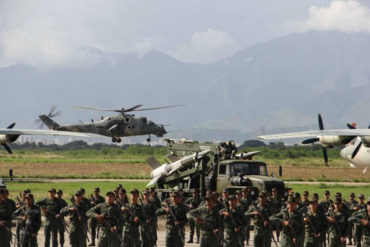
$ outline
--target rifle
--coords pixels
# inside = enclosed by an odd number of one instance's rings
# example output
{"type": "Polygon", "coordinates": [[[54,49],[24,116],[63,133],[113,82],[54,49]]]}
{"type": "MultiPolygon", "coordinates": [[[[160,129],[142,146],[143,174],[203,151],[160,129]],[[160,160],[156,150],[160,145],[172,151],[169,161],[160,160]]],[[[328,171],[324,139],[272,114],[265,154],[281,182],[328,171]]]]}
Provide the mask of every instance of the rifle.
{"type": "Polygon", "coordinates": [[[240,225],[238,226],[237,222],[236,222],[234,217],[233,216],[231,211],[227,202],[224,201],[224,205],[226,210],[230,217],[233,227],[236,228],[240,227],[240,225]]]}
{"type": "Polygon", "coordinates": [[[314,237],[317,238],[316,235],[320,233],[321,231],[317,226],[313,218],[313,215],[312,214],[308,214],[308,212],[305,212],[303,216],[308,219],[306,223],[306,226],[308,223],[309,227],[314,234],[314,237]]]}
{"type": "MultiPolygon", "coordinates": [[[[28,245],[25,243],[26,235],[27,235],[31,234],[30,230],[31,224],[32,223],[30,217],[33,214],[39,213],[39,211],[37,210],[29,210],[27,211],[22,208],[22,213],[26,218],[26,223],[23,237],[21,242],[22,246],[22,247],[26,247],[28,245]]],[[[9,230],[10,232],[10,229],[9,230]]]]}
{"type": "Polygon", "coordinates": [[[167,198],[165,201],[167,205],[167,208],[168,206],[173,222],[174,220],[174,225],[178,228],[178,233],[182,241],[183,242],[184,242],[184,238],[182,234],[181,227],[180,229],[179,225],[176,226],[175,223],[175,222],[179,222],[178,221],[173,208],[170,204],[167,198]]]}
{"type": "Polygon", "coordinates": [[[260,216],[263,222],[267,222],[267,227],[270,233],[271,233],[271,237],[276,247],[278,247],[278,244],[273,234],[272,235],[272,230],[271,225],[268,220],[266,220],[261,211],[256,206],[256,211],[257,211],[259,218],[260,216]]]}
{"type": "MultiPolygon", "coordinates": [[[[101,223],[107,228],[110,230],[113,228],[111,224],[107,221],[106,217],[104,215],[104,218],[102,222],[101,223]]],[[[117,231],[113,232],[116,234],[121,245],[123,242],[123,240],[119,233],[117,231]]]]}
{"type": "Polygon", "coordinates": [[[297,230],[293,230],[293,224],[289,216],[288,210],[284,210],[284,215],[285,213],[288,223],[288,227],[291,229],[293,237],[292,235],[292,238],[294,238],[295,236],[296,240],[296,245],[298,245],[299,237],[296,231],[297,230]]]}
{"type": "Polygon", "coordinates": [[[84,233],[89,243],[90,241],[90,240],[88,236],[88,232],[90,235],[90,232],[87,226],[87,224],[85,224],[86,218],[87,217],[84,217],[78,209],[78,205],[74,203],[72,206],[72,208],[74,208],[78,218],[82,225],[84,233]]]}
{"type": "Polygon", "coordinates": [[[96,200],[94,196],[93,197],[93,193],[91,193],[90,196],[90,201],[94,203],[91,204],[96,205],[96,200]]]}
{"type": "MultiPolygon", "coordinates": [[[[202,223],[204,227],[213,232],[213,230],[214,230],[216,229],[212,227],[211,223],[205,220],[202,220],[202,223]]],[[[219,231],[217,231],[217,235],[216,235],[219,239],[220,240],[225,244],[227,244],[226,240],[224,238],[223,234],[219,231]]]]}
{"type": "MultiPolygon", "coordinates": [[[[144,223],[144,227],[151,221],[150,217],[148,217],[146,213],[144,208],[144,204],[142,200],[143,196],[141,192],[140,195],[139,199],[141,204],[142,215],[143,213],[144,219],[148,220],[144,223]]],[[[149,232],[145,230],[143,231],[145,235],[146,235],[149,240],[150,238],[150,236],[151,232],[149,232]]],[[[149,230],[151,231],[151,229],[149,226],[149,230]]]]}

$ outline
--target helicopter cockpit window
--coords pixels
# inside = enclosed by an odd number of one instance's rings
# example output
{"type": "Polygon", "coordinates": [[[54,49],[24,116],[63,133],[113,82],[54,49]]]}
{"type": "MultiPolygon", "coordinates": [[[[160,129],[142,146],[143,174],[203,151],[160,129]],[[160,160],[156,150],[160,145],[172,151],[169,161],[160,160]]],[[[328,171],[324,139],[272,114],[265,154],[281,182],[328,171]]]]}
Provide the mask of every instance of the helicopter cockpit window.
{"type": "Polygon", "coordinates": [[[142,118],[142,122],[145,123],[147,122],[147,118],[142,118]]]}
{"type": "Polygon", "coordinates": [[[155,122],[149,121],[149,125],[153,125],[154,123],[155,122]]]}
{"type": "Polygon", "coordinates": [[[219,172],[219,174],[226,174],[226,165],[220,165],[219,172]]]}
{"type": "Polygon", "coordinates": [[[267,175],[267,173],[266,166],[262,164],[258,163],[233,163],[231,167],[231,171],[233,176],[238,176],[242,174],[245,175],[267,175]]]}

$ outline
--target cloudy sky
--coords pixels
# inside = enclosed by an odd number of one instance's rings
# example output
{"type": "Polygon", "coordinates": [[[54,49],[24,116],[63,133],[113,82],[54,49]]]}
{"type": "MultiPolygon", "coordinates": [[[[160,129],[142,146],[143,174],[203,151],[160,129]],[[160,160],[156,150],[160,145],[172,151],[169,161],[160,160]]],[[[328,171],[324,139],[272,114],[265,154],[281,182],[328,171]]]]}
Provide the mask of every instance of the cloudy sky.
{"type": "Polygon", "coordinates": [[[235,0],[228,1],[212,0],[195,1],[191,0],[158,0],[154,1],[138,0],[65,0],[61,1],[45,0],[0,0],[0,68],[19,63],[31,65],[43,69],[58,67],[87,67],[100,62],[101,51],[117,53],[135,52],[140,56],[153,49],[166,53],[181,61],[197,63],[211,63],[232,55],[236,52],[257,43],[272,39],[293,32],[303,32],[309,30],[334,30],[346,32],[370,32],[370,1],[356,0],[314,0],[308,1],[286,0],[263,0],[257,1],[235,0]]]}

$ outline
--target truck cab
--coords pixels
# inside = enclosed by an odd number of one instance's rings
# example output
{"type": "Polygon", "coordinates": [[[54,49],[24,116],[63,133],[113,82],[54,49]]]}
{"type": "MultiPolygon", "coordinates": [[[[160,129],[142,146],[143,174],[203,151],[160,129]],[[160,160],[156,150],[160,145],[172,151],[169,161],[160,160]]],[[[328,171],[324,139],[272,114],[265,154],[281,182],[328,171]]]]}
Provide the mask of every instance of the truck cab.
{"type": "Polygon", "coordinates": [[[255,193],[251,193],[257,195],[257,191],[265,191],[271,193],[272,188],[276,188],[280,196],[285,196],[285,188],[284,183],[282,180],[268,175],[267,169],[267,165],[263,162],[259,161],[247,160],[225,160],[220,162],[218,168],[216,188],[217,192],[222,192],[224,188],[228,188],[231,190],[243,188],[248,188],[255,193]]]}

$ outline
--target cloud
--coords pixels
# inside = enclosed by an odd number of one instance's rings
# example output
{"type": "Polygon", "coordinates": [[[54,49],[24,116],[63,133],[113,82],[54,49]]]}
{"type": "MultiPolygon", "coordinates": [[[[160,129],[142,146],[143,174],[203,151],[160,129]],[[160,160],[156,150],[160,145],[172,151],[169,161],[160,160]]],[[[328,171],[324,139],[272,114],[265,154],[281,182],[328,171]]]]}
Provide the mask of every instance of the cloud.
{"type": "Polygon", "coordinates": [[[352,32],[370,32],[370,9],[356,0],[335,0],[328,6],[323,7],[311,6],[308,12],[309,16],[308,19],[303,22],[299,22],[294,24],[296,29],[303,31],[313,30],[322,31],[339,31],[351,33],[352,32]]]}
{"type": "Polygon", "coordinates": [[[196,31],[191,37],[188,43],[180,46],[174,51],[170,51],[167,53],[182,61],[188,62],[201,63],[211,63],[230,56],[234,54],[239,48],[236,41],[227,33],[210,28],[208,28],[207,31],[196,31]]]}
{"type": "Polygon", "coordinates": [[[25,1],[15,0],[0,2],[0,67],[8,66],[12,64],[28,64],[37,68],[72,67],[90,67],[100,62],[103,58],[103,54],[95,51],[125,53],[134,51],[142,55],[154,46],[151,42],[155,42],[155,38],[148,38],[144,35],[138,35],[135,31],[135,27],[130,20],[136,17],[130,12],[128,4],[123,4],[117,0],[96,0],[92,2],[88,0],[79,0],[49,1],[39,0],[25,1]]]}

